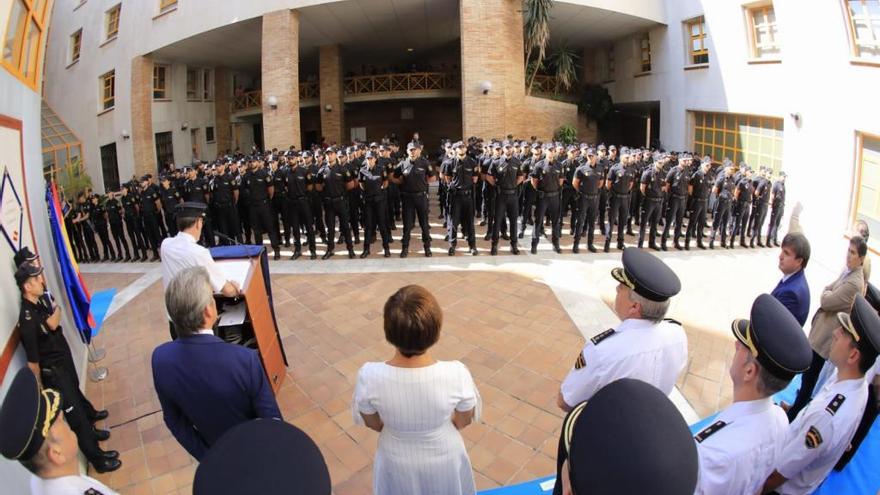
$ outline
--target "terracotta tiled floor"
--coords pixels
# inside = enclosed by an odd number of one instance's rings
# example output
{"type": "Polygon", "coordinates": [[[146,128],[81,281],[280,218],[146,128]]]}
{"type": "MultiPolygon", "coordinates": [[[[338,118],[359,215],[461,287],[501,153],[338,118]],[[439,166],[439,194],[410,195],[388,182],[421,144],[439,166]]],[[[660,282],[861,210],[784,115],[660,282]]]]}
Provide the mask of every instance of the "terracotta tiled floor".
{"type": "MultiPolygon", "coordinates": [[[[554,402],[559,383],[579,351],[582,337],[547,286],[513,274],[482,272],[417,273],[273,276],[278,322],[291,367],[278,400],[286,420],[304,429],[319,444],[330,468],[336,494],[370,493],[372,462],[378,435],[352,423],[349,405],[357,369],[366,361],[387,359],[393,350],[384,341],[381,328],[381,310],[386,297],[403,284],[416,283],[426,286],[438,297],[444,309],[444,332],[433,353],[440,359],[460,359],[469,366],[484,399],[483,421],[463,430],[480,489],[536,478],[554,472],[560,414],[554,402]]],[[[190,493],[195,461],[178,445],[164,425],[152,385],[149,358],[154,347],[167,340],[167,327],[161,317],[161,283],[156,283],[109,318],[97,344],[107,349],[108,356],[101,364],[109,367],[111,376],[100,384],[88,383],[87,393],[96,406],[109,408],[112,436],[104,447],[120,450],[124,465],[119,471],[97,477],[124,493],[190,493]]],[[[88,274],[89,287],[101,287],[111,275],[88,274]]]]}

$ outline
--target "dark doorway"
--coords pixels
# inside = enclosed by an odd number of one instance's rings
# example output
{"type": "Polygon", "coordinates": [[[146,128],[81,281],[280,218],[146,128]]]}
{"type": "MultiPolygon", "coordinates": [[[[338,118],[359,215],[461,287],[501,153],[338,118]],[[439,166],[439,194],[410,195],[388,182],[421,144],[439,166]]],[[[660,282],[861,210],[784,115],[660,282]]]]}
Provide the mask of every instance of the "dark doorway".
{"type": "Polygon", "coordinates": [[[639,102],[639,103],[614,104],[614,112],[612,117],[601,133],[602,139],[608,144],[622,145],[632,147],[645,147],[649,142],[651,147],[658,148],[662,146],[659,141],[660,131],[660,102],[639,102]],[[650,119],[650,139],[648,139],[649,125],[650,119]]]}
{"type": "Polygon", "coordinates": [[[253,124],[253,129],[254,143],[260,150],[264,150],[263,137],[263,125],[258,123],[253,124]]]}
{"type": "Polygon", "coordinates": [[[171,164],[172,168],[175,162],[174,158],[172,132],[155,133],[155,141],[158,173],[168,168],[169,164],[171,164]]]}
{"type": "Polygon", "coordinates": [[[119,176],[116,145],[115,142],[100,147],[100,152],[102,167],[102,173],[104,188],[105,192],[118,190],[120,185],[119,176]]]}
{"type": "Polygon", "coordinates": [[[303,149],[307,149],[313,145],[319,144],[319,131],[315,130],[308,130],[303,132],[302,145],[303,149]]]}

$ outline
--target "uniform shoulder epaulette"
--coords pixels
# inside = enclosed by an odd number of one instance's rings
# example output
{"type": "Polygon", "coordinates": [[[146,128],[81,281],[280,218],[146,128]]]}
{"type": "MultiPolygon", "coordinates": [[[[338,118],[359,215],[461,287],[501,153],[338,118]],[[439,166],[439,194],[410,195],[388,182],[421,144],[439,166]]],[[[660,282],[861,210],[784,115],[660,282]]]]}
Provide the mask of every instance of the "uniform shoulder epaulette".
{"type": "Polygon", "coordinates": [[[670,318],[664,318],[663,321],[671,323],[679,326],[683,326],[682,323],[674,319],[670,318]]]}
{"type": "Polygon", "coordinates": [[[705,440],[725,427],[727,424],[726,422],[719,420],[714,423],[701,431],[693,438],[699,443],[701,443],[705,440]]]}
{"type": "Polygon", "coordinates": [[[596,335],[590,339],[593,345],[597,345],[601,342],[609,337],[615,333],[615,331],[613,328],[602,332],[596,335]]]}
{"type": "Polygon", "coordinates": [[[828,404],[826,407],[826,411],[830,413],[833,416],[839,409],[846,399],[845,395],[837,394],[828,404]]]}

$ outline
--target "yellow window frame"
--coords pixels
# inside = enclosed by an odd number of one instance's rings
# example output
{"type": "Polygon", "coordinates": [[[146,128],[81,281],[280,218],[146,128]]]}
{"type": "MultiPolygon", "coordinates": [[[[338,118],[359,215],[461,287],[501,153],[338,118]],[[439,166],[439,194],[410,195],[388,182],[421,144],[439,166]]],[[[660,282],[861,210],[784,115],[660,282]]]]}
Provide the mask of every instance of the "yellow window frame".
{"type": "Polygon", "coordinates": [[[871,16],[867,8],[867,4],[879,2],[876,0],[841,0],[844,11],[848,21],[848,26],[850,37],[851,53],[853,57],[874,60],[880,59],[880,56],[876,56],[866,55],[862,53],[862,48],[880,48],[880,33],[876,33],[872,26],[874,22],[880,22],[880,21],[871,16]],[[856,20],[864,22],[869,26],[868,30],[871,34],[872,40],[862,40],[857,36],[856,20]],[[861,7],[861,14],[854,18],[850,5],[857,1],[861,7]]]}
{"type": "Polygon", "coordinates": [[[41,71],[37,70],[43,57],[44,51],[44,40],[46,15],[50,10],[50,4],[52,0],[13,0],[10,4],[10,10],[3,38],[0,42],[0,51],[5,51],[5,43],[12,18],[12,10],[17,3],[25,8],[24,19],[14,38],[13,55],[13,62],[7,62],[5,58],[0,58],[0,65],[23,83],[33,90],[37,90],[41,76],[41,71]],[[37,29],[37,37],[35,41],[35,45],[29,53],[27,59],[24,58],[26,42],[30,37],[33,29],[37,29]]]}
{"type": "Polygon", "coordinates": [[[79,60],[81,54],[82,32],[82,28],[81,28],[71,35],[72,40],[71,51],[71,57],[70,64],[79,60]]]}
{"type": "MultiPolygon", "coordinates": [[[[870,216],[864,213],[862,215],[869,216],[875,223],[880,216],[880,184],[875,184],[871,187],[865,188],[863,184],[863,177],[866,163],[865,156],[865,140],[880,142],[880,135],[873,134],[857,130],[855,133],[856,142],[855,151],[855,167],[851,193],[852,203],[850,206],[850,225],[858,219],[861,209],[862,195],[866,193],[865,189],[874,194],[875,207],[870,216]]],[[[877,253],[880,245],[871,239],[868,246],[873,252],[877,253]]]]}
{"type": "Polygon", "coordinates": [[[115,70],[111,70],[101,76],[102,87],[101,98],[102,104],[101,111],[109,110],[115,107],[115,70]]]}
{"type": "Polygon", "coordinates": [[[642,72],[647,72],[651,71],[651,52],[650,37],[648,33],[644,33],[639,41],[640,55],[640,63],[642,72]]]}
{"type": "Polygon", "coordinates": [[[776,117],[727,113],[692,111],[694,119],[693,150],[700,155],[710,155],[714,161],[719,162],[725,157],[729,158],[735,163],[745,161],[753,166],[769,166],[777,171],[781,168],[783,146],[782,141],[783,119],[776,117]]]}
{"type": "Polygon", "coordinates": [[[171,69],[170,65],[160,64],[155,64],[153,68],[153,100],[170,100],[168,92],[168,82],[171,69]],[[163,77],[159,77],[159,72],[164,72],[163,77]],[[156,95],[157,92],[161,92],[161,96],[156,95]]]}
{"type": "Polygon", "coordinates": [[[765,21],[768,19],[771,12],[775,15],[775,10],[772,3],[765,3],[746,7],[750,41],[751,56],[756,59],[761,58],[777,58],[777,54],[766,53],[762,55],[761,50],[781,50],[780,43],[773,32],[772,28],[778,24],[778,20],[773,22],[765,21]],[[758,30],[765,29],[771,42],[764,44],[759,44],[758,39],[758,30]],[[761,14],[765,22],[761,23],[756,23],[755,19],[757,14],[761,14]]]}
{"type": "Polygon", "coordinates": [[[159,4],[160,10],[160,12],[164,11],[169,8],[173,6],[177,6],[178,0],[160,0],[159,4]]]}
{"type": "Polygon", "coordinates": [[[706,45],[707,35],[705,27],[705,16],[700,16],[686,21],[689,40],[688,46],[689,60],[691,64],[706,63],[697,61],[697,57],[704,56],[708,57],[709,53],[706,45]],[[694,45],[695,40],[699,42],[699,49],[695,50],[694,45]],[[698,27],[698,31],[695,35],[693,27],[698,27]]]}
{"type": "Polygon", "coordinates": [[[106,39],[108,40],[114,38],[118,35],[121,10],[121,3],[118,3],[106,11],[105,16],[105,21],[106,39]]]}

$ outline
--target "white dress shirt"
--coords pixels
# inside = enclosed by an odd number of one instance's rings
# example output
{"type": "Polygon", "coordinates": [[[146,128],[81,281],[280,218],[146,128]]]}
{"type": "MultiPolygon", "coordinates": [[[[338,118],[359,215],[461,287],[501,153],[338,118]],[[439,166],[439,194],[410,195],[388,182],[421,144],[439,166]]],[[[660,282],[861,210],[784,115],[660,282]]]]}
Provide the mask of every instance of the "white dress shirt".
{"type": "Polygon", "coordinates": [[[30,491],[31,495],[80,495],[92,493],[99,493],[103,495],[118,495],[118,493],[100,482],[90,477],[84,475],[74,476],[65,476],[56,478],[46,479],[40,478],[34,475],[30,481],[30,491]]]}
{"type": "Polygon", "coordinates": [[[772,402],[772,397],[759,400],[736,402],[721,412],[713,423],[695,436],[699,458],[699,481],[695,494],[700,495],[734,495],[758,493],[766,480],[776,467],[780,451],[787,437],[789,426],[788,420],[783,410],[772,402]]]}
{"type": "Polygon", "coordinates": [[[686,365],[687,357],[687,338],[682,326],[668,321],[654,322],[642,319],[626,319],[611,331],[606,331],[587,342],[575,366],[571,369],[561,385],[561,393],[567,405],[573,406],[589,398],[605,385],[622,378],[634,378],[653,385],[667,395],[672,392],[677,378],[686,365]]]}
{"type": "Polygon", "coordinates": [[[812,493],[828,475],[848,446],[861,419],[867,401],[868,385],[864,378],[838,381],[835,373],[824,387],[798,415],[792,423],[776,469],[788,481],[778,488],[777,492],[783,495],[796,495],[812,493]]]}
{"type": "Polygon", "coordinates": [[[183,269],[196,266],[202,266],[207,269],[212,287],[215,292],[220,292],[227,281],[224,275],[212,257],[208,249],[198,244],[196,239],[186,232],[179,232],[176,236],[164,239],[160,247],[163,282],[163,289],[167,287],[173,277],[183,269]]]}

